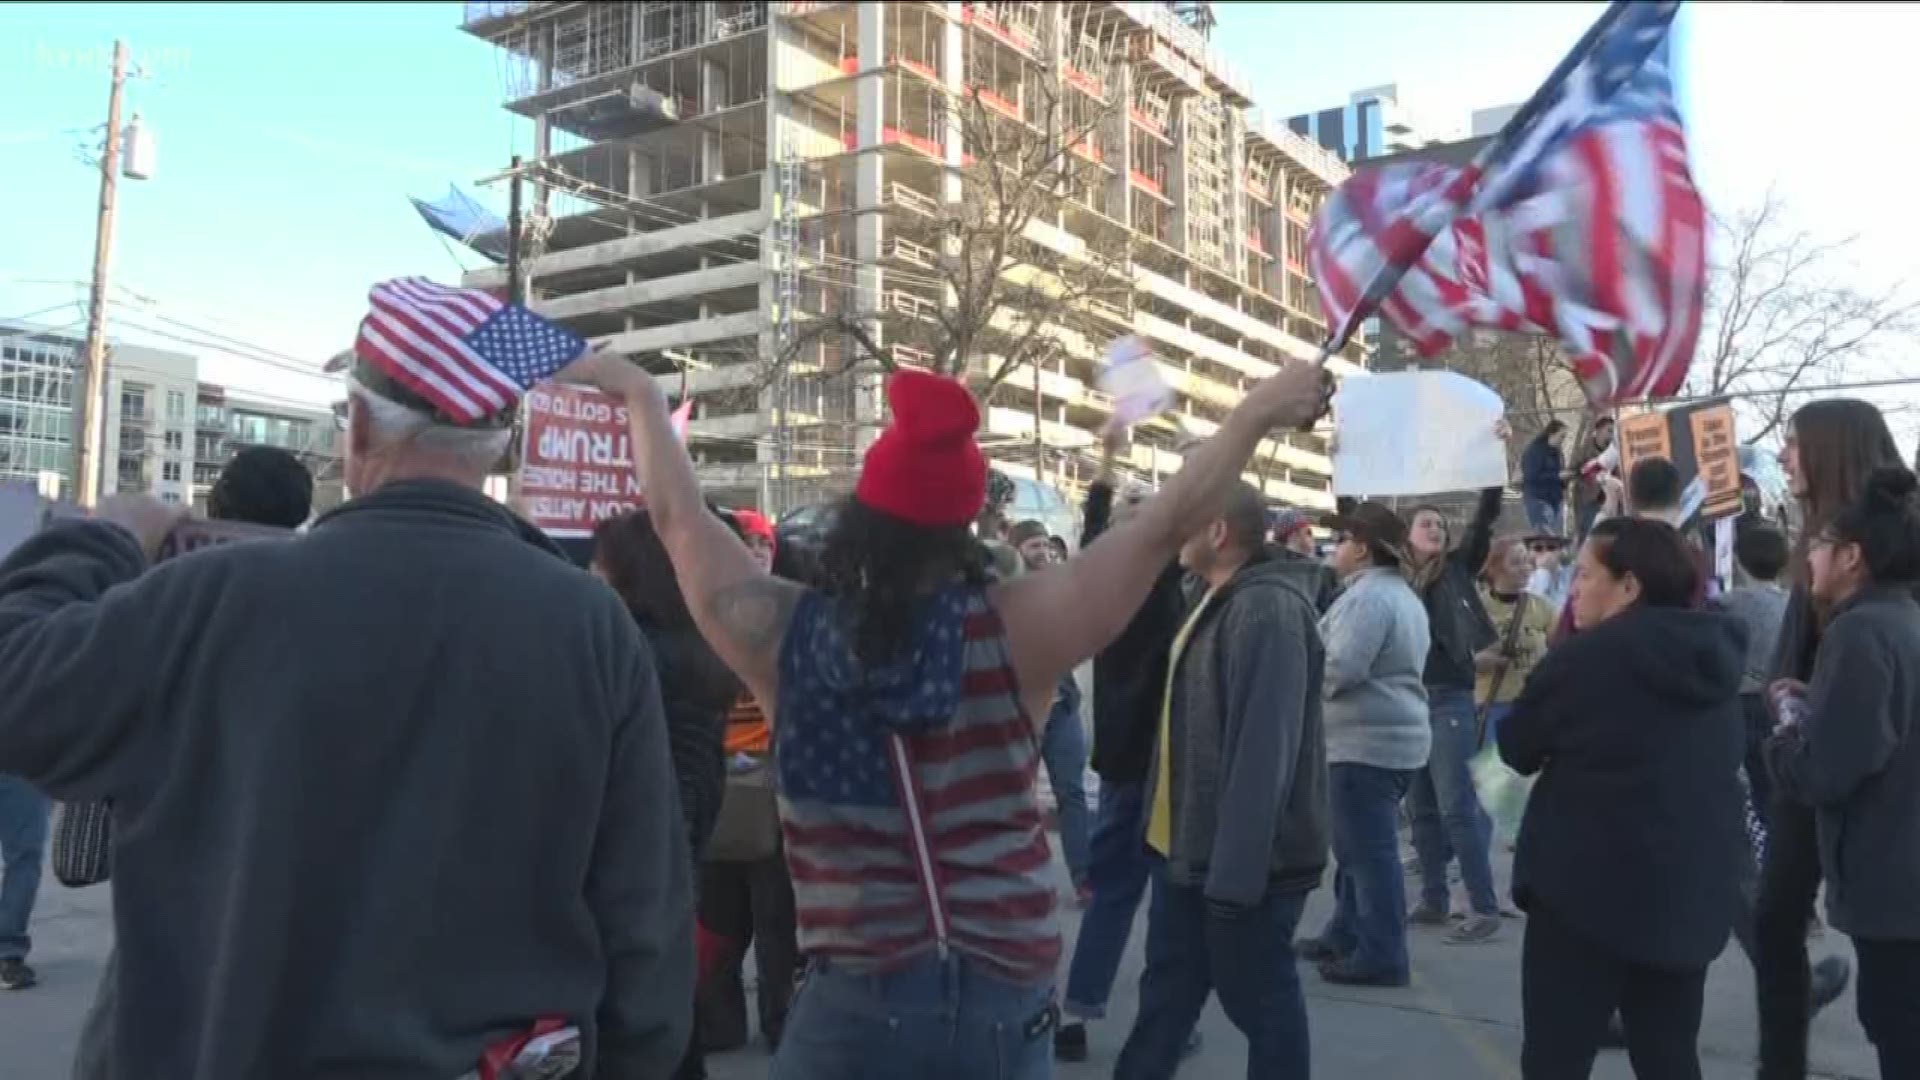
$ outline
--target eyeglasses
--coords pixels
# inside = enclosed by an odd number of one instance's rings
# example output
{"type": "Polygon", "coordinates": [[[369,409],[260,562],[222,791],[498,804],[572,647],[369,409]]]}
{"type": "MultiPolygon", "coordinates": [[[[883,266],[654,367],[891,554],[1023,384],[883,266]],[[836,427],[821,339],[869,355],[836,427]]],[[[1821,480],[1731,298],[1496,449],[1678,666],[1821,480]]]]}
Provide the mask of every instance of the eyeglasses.
{"type": "Polygon", "coordinates": [[[1528,545],[1528,550],[1533,553],[1537,554],[1544,553],[1550,553],[1558,550],[1558,545],[1546,543],[1534,543],[1528,545]]]}

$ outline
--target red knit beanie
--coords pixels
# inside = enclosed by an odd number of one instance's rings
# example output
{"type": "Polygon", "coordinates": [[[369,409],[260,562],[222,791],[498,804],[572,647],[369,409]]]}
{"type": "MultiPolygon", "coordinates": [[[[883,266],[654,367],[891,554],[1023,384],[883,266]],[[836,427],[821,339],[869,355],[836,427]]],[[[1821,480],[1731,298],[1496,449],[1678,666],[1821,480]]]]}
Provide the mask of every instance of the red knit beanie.
{"type": "Polygon", "coordinates": [[[914,369],[894,372],[885,385],[892,420],[865,455],[854,497],[868,508],[895,516],[912,524],[932,528],[960,526],[972,522],[985,501],[986,463],[973,437],[979,425],[978,407],[964,386],[953,380],[914,369]]]}

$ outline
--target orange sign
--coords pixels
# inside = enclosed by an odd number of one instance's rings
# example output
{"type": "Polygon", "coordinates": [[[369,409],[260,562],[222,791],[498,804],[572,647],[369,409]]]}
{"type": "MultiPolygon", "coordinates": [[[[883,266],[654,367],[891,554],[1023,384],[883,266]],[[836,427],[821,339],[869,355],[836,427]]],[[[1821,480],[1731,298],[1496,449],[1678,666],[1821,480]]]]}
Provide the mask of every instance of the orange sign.
{"type": "Polygon", "coordinates": [[[1673,461],[1673,449],[1668,415],[1661,412],[1650,412],[1622,418],[1618,424],[1617,432],[1620,448],[1620,476],[1629,476],[1635,463],[1644,458],[1657,457],[1673,461]]]}
{"type": "Polygon", "coordinates": [[[1696,475],[1705,488],[1704,499],[1699,512],[1702,518],[1713,519],[1738,513],[1743,505],[1733,409],[1728,403],[1691,412],[1689,420],[1696,475]]]}

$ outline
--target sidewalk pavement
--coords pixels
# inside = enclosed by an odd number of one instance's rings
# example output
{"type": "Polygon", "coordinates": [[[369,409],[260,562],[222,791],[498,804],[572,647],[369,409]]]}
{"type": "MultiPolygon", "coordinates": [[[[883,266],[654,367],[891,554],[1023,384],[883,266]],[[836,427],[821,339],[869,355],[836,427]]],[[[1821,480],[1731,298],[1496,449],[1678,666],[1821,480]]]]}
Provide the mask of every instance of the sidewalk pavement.
{"type": "MultiPolygon", "coordinates": [[[[1495,941],[1471,948],[1445,945],[1436,931],[1416,931],[1413,938],[1414,986],[1401,990],[1364,990],[1326,986],[1306,965],[1301,970],[1311,1013],[1316,1077],[1337,1078],[1421,1076],[1426,1080],[1517,1080],[1520,1042],[1519,960],[1523,921],[1510,921],[1495,941]]],[[[43,984],[32,992],[0,993],[0,1075],[10,1080],[66,1080],[74,1044],[111,941],[109,889],[64,890],[48,876],[34,923],[34,958],[43,984]]],[[[1750,967],[1737,947],[1731,947],[1711,971],[1701,1045],[1706,1080],[1746,1080],[1753,1075],[1753,987],[1750,967]]],[[[1145,923],[1144,903],[1106,1022],[1091,1027],[1091,1061],[1060,1067],[1055,1075],[1066,1080],[1109,1076],[1136,1007],[1145,923]]],[[[1814,1022],[1814,1076],[1823,1080],[1870,1080],[1878,1068],[1856,1021],[1851,993],[1814,1022]]],[[[1245,1043],[1214,1002],[1201,1019],[1204,1045],[1181,1071],[1182,1077],[1227,1080],[1245,1075],[1245,1043]]],[[[763,1080],[767,1056],[755,1049],[711,1056],[708,1065],[714,1080],[763,1080]]],[[[1600,1080],[1627,1080],[1632,1074],[1622,1053],[1606,1052],[1593,1075],[1600,1080]]],[[[1332,900],[1324,887],[1314,895],[1302,930],[1317,930],[1332,900]]],[[[1812,943],[1817,955],[1846,948],[1845,936],[1829,931],[1812,943]]],[[[1069,910],[1068,948],[1077,919],[1069,910]]]]}

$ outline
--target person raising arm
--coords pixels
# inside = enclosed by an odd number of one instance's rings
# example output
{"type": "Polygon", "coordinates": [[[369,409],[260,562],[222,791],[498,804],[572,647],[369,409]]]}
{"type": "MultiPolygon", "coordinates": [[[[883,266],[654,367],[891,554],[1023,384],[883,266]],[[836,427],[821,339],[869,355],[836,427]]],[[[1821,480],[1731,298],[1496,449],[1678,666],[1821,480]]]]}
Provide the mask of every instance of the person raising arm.
{"type": "MultiPolygon", "coordinates": [[[[1175,556],[1192,523],[1211,519],[1262,438],[1272,429],[1309,424],[1324,412],[1332,386],[1323,368],[1294,362],[1250,390],[1212,438],[1187,454],[1183,469],[1124,523],[1115,526],[1068,562],[994,586],[990,598],[1006,625],[1014,667],[1028,715],[1044,718],[1053,689],[1064,673],[1099,650],[1122,630],[1165,564],[1175,556]]],[[[718,653],[764,703],[778,700],[780,643],[804,589],[761,572],[742,542],[707,512],[691,463],[670,425],[665,395],[651,375],[619,354],[597,349],[559,374],[559,380],[585,384],[627,401],[638,472],[658,529],[681,581],[699,628],[718,653]]]]}

